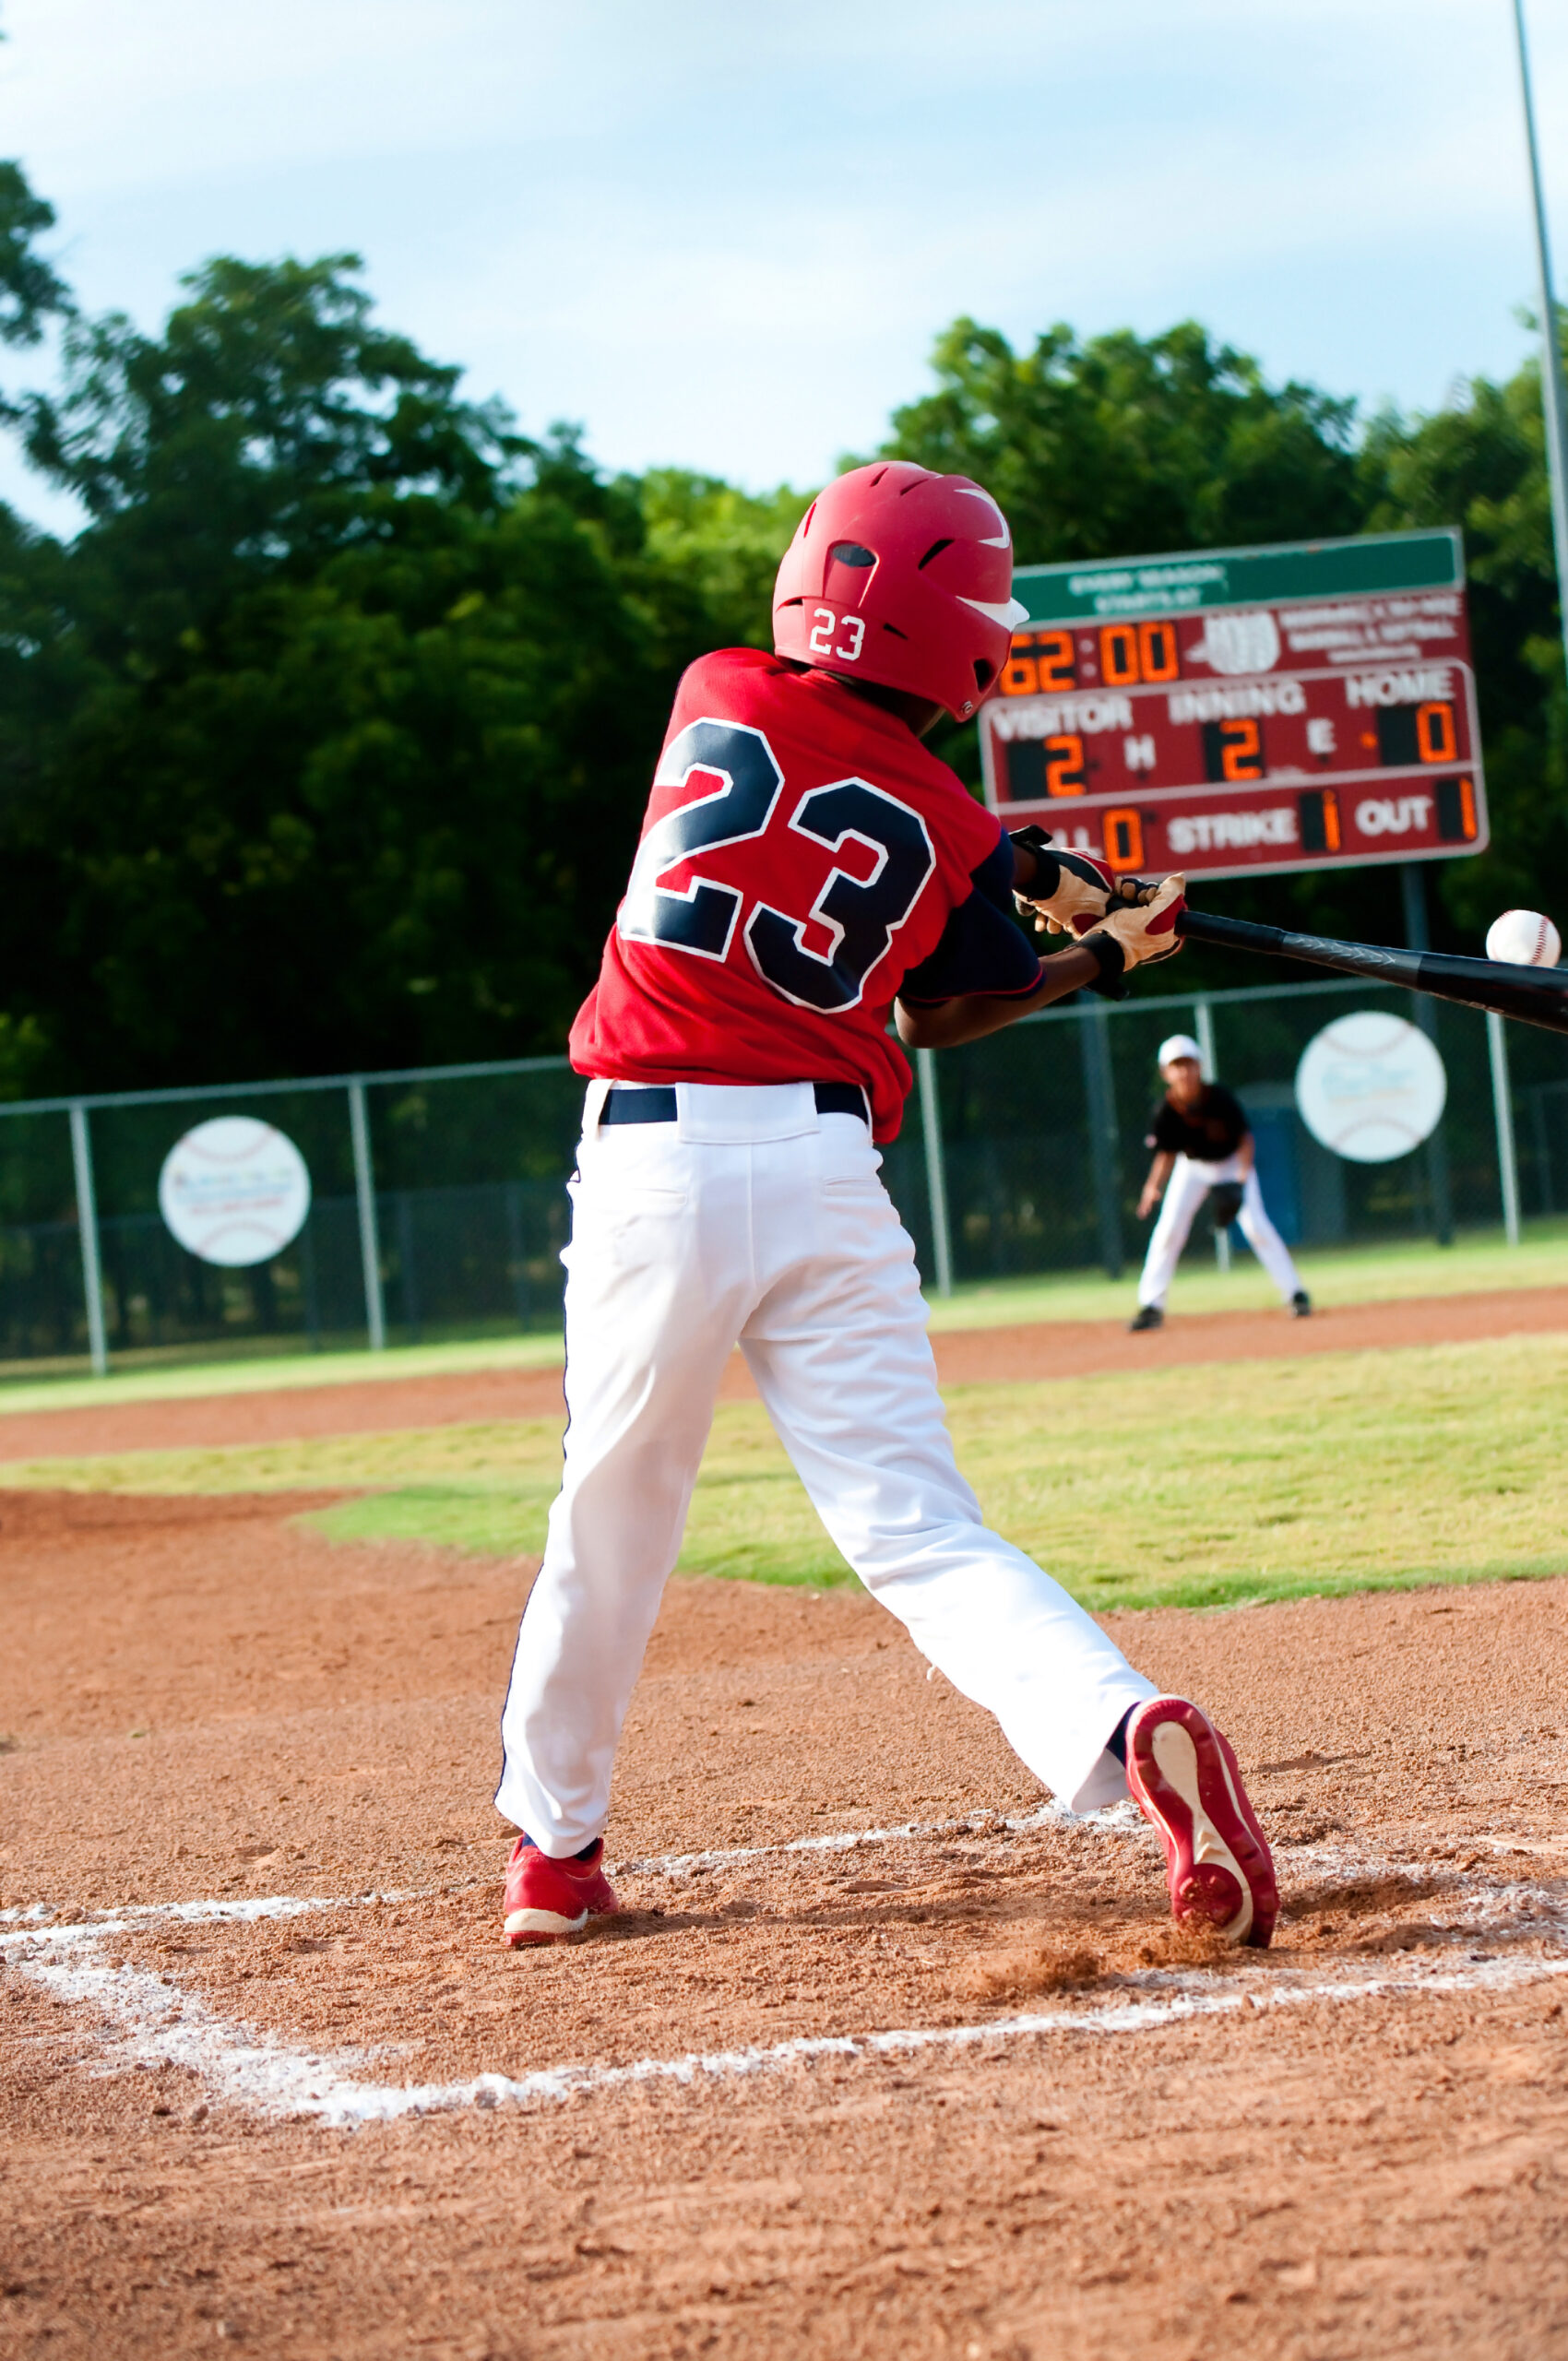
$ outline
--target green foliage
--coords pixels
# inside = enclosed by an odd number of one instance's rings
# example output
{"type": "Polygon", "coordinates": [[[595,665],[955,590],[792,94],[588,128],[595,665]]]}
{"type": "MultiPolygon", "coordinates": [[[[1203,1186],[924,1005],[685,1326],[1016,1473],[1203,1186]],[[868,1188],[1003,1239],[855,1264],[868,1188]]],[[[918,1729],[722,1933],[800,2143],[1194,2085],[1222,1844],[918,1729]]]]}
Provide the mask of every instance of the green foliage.
{"type": "MultiPolygon", "coordinates": [[[[759,495],[684,469],[606,478],[568,427],[528,442],[500,406],[464,399],[458,373],[378,322],[353,257],[205,264],[157,336],[116,315],[85,321],[36,245],[53,219],[16,165],[0,165],[0,342],[33,342],[52,317],[62,322],[60,388],[10,405],[33,465],[80,501],[88,524],[65,546],[0,508],[0,845],[10,893],[0,952],[0,1093],[216,1079],[555,1050],[593,974],[625,872],[670,697],[683,664],[718,644],[767,645],[773,572],[809,495],[785,486],[759,495]]],[[[1302,385],[1269,386],[1255,363],[1186,322],[1152,339],[1050,329],[1027,352],[967,319],[938,340],[933,391],[895,413],[889,451],[978,476],[1003,499],[1025,558],[1097,557],[1457,520],[1467,528],[1496,847],[1440,872],[1448,941],[1466,942],[1504,903],[1568,904],[1564,713],[1536,374],[1474,386],[1432,417],[1358,421],[1352,405],[1302,385]]],[[[1368,871],[1206,889],[1212,906],[1375,939],[1399,936],[1396,872],[1368,871]]],[[[1188,952],[1184,979],[1242,981],[1237,962],[1188,952]]],[[[971,779],[973,730],[933,742],[971,779]]]]}
{"type": "Polygon", "coordinates": [[[783,485],[770,494],[754,497],[718,479],[674,469],[657,469],[643,476],[637,489],[650,557],[689,586],[719,635],[714,644],[772,647],[771,599],[778,562],[812,497],[783,485]]]}
{"type": "Polygon", "coordinates": [[[1363,457],[1370,529],[1455,522],[1464,528],[1493,842],[1486,856],[1443,866],[1440,889],[1456,945],[1472,949],[1496,912],[1510,906],[1561,909],[1568,894],[1568,765],[1564,749],[1563,658],[1558,614],[1538,367],[1531,361],[1503,386],[1477,378],[1443,410],[1411,421],[1387,416],[1373,422],[1363,457]]]}
{"type": "MultiPolygon", "coordinates": [[[[896,411],[883,454],[974,477],[992,491],[1008,515],[1020,563],[1057,562],[1350,533],[1360,528],[1363,507],[1352,436],[1354,406],[1295,384],[1271,390],[1252,359],[1214,342],[1200,326],[1186,322],[1146,342],[1126,330],[1081,342],[1067,326],[1052,326],[1021,355],[1000,332],[961,318],[938,338],[932,357],[936,391],[896,411]]],[[[976,733],[944,728],[931,742],[973,785],[979,777],[976,733]]]]}
{"type": "MultiPolygon", "coordinates": [[[[0,161],[0,342],[18,348],[38,344],[50,316],[67,314],[71,308],[68,291],[53,267],[37,253],[35,241],[54,225],[54,208],[34,194],[21,167],[14,161],[0,161]]],[[[16,415],[13,407],[0,403],[0,415],[16,415]]]]}
{"type": "MultiPolygon", "coordinates": [[[[1124,331],[1082,342],[1065,326],[1053,327],[1021,354],[997,331],[960,319],[937,341],[934,392],[895,412],[885,453],[972,474],[995,492],[1010,516],[1021,561],[1047,563],[1457,523],[1465,528],[1494,845],[1484,856],[1438,865],[1431,884],[1433,941],[1473,951],[1491,917],[1505,906],[1568,907],[1568,754],[1538,369],[1529,363],[1503,386],[1477,379],[1431,416],[1382,415],[1360,431],[1353,404],[1297,384],[1270,387],[1255,364],[1188,322],[1146,342],[1124,331]]],[[[1404,940],[1397,870],[1347,871],[1204,886],[1207,908],[1366,940],[1404,940]]],[[[1278,979],[1273,964],[1188,949],[1182,980],[1220,985],[1278,979]]],[[[973,777],[973,733],[956,732],[933,743],[973,777]]]]}
{"type": "Polygon", "coordinates": [[[1204,328],[1188,321],[1146,342],[1124,330],[1083,343],[1063,325],[1046,331],[1028,354],[1016,355],[1001,333],[961,318],[938,339],[933,357],[937,391],[896,411],[884,454],[974,476],[995,494],[1010,518],[1020,563],[1084,559],[1354,532],[1363,513],[1352,441],[1353,406],[1297,385],[1268,388],[1254,361],[1213,342],[1204,328]]]}
{"type": "Polygon", "coordinates": [[[24,793],[0,817],[18,916],[0,955],[0,1004],[33,1018],[51,1047],[35,1079],[124,1084],[500,1055],[560,1046],[621,890],[675,675],[710,638],[699,602],[648,556],[636,493],[601,483],[568,435],[525,445],[498,410],[459,401],[457,373],[380,330],[344,256],[311,265],[208,264],[158,340],[113,318],[70,330],[63,396],[32,404],[28,445],[35,461],[81,498],[92,521],[67,552],[14,531],[7,623],[28,622],[6,718],[24,793]]]}

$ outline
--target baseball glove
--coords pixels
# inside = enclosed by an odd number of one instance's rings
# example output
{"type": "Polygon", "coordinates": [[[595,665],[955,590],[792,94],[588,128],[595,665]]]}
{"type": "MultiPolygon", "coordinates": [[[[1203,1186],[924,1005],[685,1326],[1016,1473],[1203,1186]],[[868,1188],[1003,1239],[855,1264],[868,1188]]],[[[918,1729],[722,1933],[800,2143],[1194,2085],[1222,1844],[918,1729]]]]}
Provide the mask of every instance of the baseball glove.
{"type": "Polygon", "coordinates": [[[1241,1210],[1243,1199],[1243,1185],[1241,1181],[1228,1180],[1214,1184],[1209,1191],[1208,1205],[1215,1230],[1229,1228],[1237,1219],[1241,1210]]]}

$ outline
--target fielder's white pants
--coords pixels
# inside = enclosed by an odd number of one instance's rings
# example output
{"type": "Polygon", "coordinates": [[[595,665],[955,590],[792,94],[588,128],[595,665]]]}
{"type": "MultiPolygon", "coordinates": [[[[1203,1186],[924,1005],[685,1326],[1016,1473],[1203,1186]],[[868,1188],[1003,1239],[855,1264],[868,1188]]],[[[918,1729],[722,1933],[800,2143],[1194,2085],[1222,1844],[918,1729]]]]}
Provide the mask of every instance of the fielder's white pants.
{"type": "Polygon", "coordinates": [[[1149,1240],[1138,1290],[1138,1304],[1162,1307],[1195,1216],[1212,1186],[1220,1181],[1244,1181],[1239,1224],[1244,1238],[1287,1301],[1301,1286],[1290,1253],[1266,1214],[1255,1169],[1243,1176],[1239,1154],[1214,1163],[1201,1162],[1179,1154],[1169,1177],[1160,1210],[1149,1240]]]}
{"type": "Polygon", "coordinates": [[[603,1084],[589,1088],[566,1262],[566,1432],[563,1487],[551,1513],[545,1557],[522,1620],[504,1714],[499,1809],[554,1857],[578,1851],[605,1828],[614,1753],[666,1580],[675,1565],[720,1375],[739,1342],[771,1419],[830,1536],[856,1573],[955,1686],[992,1713],[1027,1765],[1073,1809],[1093,1809],[1126,1793],[1123,1767],[1104,1744],[1129,1708],[1158,1693],[1061,1585],[983,1523],[974,1494],[957,1471],[938,1392],[912,1247],[877,1176],[881,1160],[858,1117],[818,1113],[809,1085],[754,1087],[679,1085],[677,1123],[598,1127],[603,1084]]]}

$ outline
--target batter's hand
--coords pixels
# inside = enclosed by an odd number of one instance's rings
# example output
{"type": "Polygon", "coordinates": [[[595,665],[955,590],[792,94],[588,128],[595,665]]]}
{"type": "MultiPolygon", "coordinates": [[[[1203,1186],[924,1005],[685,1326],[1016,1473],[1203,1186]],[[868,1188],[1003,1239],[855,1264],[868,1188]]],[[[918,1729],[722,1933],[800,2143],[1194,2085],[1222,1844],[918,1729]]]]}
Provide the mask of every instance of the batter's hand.
{"type": "Polygon", "coordinates": [[[1146,901],[1115,910],[1083,936],[1084,947],[1094,950],[1101,964],[1102,973],[1116,977],[1134,967],[1169,958],[1182,949],[1182,938],[1175,933],[1175,921],[1184,907],[1184,875],[1177,873],[1163,880],[1146,901]]]}
{"type": "Polygon", "coordinates": [[[1117,877],[1107,866],[1087,855],[1052,848],[1048,833],[1035,825],[1011,833],[1012,843],[1031,854],[1036,871],[1028,884],[1015,890],[1019,908],[1033,910],[1037,931],[1083,936],[1115,908],[1134,906],[1155,889],[1132,877],[1117,877]]]}

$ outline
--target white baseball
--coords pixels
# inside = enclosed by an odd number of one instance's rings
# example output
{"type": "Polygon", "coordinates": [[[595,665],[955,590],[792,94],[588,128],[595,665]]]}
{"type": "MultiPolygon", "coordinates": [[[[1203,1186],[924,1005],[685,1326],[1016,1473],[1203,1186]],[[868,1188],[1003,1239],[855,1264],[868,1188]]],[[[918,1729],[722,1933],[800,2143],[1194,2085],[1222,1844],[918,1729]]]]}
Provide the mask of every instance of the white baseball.
{"type": "Polygon", "coordinates": [[[1551,919],[1537,912],[1513,908],[1501,915],[1489,929],[1484,945],[1489,959],[1508,964],[1556,967],[1562,958],[1562,938],[1551,919]]]}

